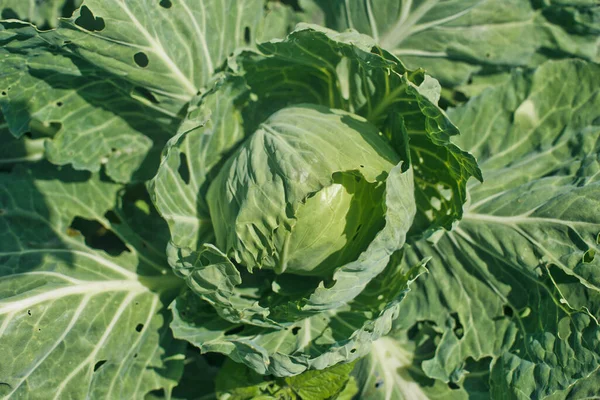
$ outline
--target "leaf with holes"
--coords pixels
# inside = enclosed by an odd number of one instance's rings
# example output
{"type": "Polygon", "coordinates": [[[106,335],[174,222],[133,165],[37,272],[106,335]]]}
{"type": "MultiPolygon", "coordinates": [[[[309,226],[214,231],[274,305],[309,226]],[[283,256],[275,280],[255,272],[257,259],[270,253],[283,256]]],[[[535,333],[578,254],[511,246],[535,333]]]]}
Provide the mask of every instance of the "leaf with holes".
{"type": "Polygon", "coordinates": [[[42,32],[27,24],[12,20],[0,23],[0,69],[0,107],[11,132],[18,138],[29,132],[45,146],[45,157],[53,163],[60,165],[70,164],[77,169],[97,171],[104,166],[109,177],[119,182],[147,180],[155,173],[161,150],[169,138],[175,134],[190,101],[208,85],[214,73],[235,49],[253,47],[256,39],[264,40],[283,35],[288,27],[286,20],[291,17],[289,9],[279,4],[263,7],[263,0],[202,1],[198,2],[164,0],[131,3],[119,1],[87,1],[70,20],[62,20],[60,29],[42,32]],[[94,16],[93,11],[103,15],[94,16]]]}
{"type": "Polygon", "coordinates": [[[155,178],[150,182],[151,188],[150,192],[158,209],[171,228],[171,241],[181,247],[196,248],[205,242],[210,242],[213,236],[213,230],[205,197],[207,190],[207,179],[212,171],[219,163],[224,155],[244,138],[241,112],[232,105],[246,102],[249,94],[243,79],[233,78],[226,80],[223,76],[219,76],[214,88],[202,97],[202,107],[194,107],[182,124],[177,135],[170,140],[165,149],[161,165],[155,178]]]}
{"type": "Polygon", "coordinates": [[[182,344],[172,338],[168,325],[170,318],[163,307],[177,291],[179,280],[170,274],[161,249],[134,232],[128,224],[132,218],[126,207],[114,207],[121,185],[104,182],[96,176],[66,169],[57,174],[49,165],[39,165],[29,171],[19,168],[11,174],[0,173],[0,350],[7,360],[2,363],[2,396],[18,398],[62,398],[143,398],[148,391],[164,388],[168,393],[180,378],[182,344]],[[121,242],[121,247],[113,245],[111,254],[94,247],[112,240],[121,242]],[[96,237],[88,231],[90,227],[97,231],[96,237]]]}
{"type": "Polygon", "coordinates": [[[550,398],[552,394],[568,392],[573,384],[600,369],[598,319],[600,282],[598,257],[600,225],[600,187],[598,183],[597,155],[600,132],[596,124],[600,115],[600,87],[596,78],[600,72],[598,66],[576,60],[546,63],[533,74],[516,72],[510,82],[488,91],[449,113],[465,133],[456,141],[477,155],[487,182],[469,186],[470,199],[462,220],[453,231],[441,235],[436,242],[416,241],[406,251],[407,265],[426,256],[434,257],[427,265],[431,276],[416,283],[417,288],[402,305],[403,318],[398,320],[398,328],[413,329],[421,323],[432,324],[437,340],[433,353],[421,362],[420,374],[468,389],[471,370],[469,360],[486,361],[483,378],[493,398],[550,398]]]}
{"type": "MultiPolygon", "coordinates": [[[[125,78],[135,85],[150,91],[160,102],[160,107],[165,107],[176,113],[209,83],[213,75],[222,65],[230,54],[238,48],[252,48],[257,38],[268,39],[284,35],[286,30],[275,29],[275,24],[265,25],[272,19],[267,17],[273,10],[264,7],[264,0],[142,0],[134,2],[115,0],[85,0],[82,6],[70,19],[62,21],[58,33],[69,42],[67,49],[92,64],[112,74],[125,78]]],[[[287,29],[286,24],[276,24],[281,29],[287,29]]]]}
{"type": "MultiPolygon", "coordinates": [[[[119,78],[106,73],[94,66],[62,52],[56,48],[57,38],[54,32],[42,33],[27,24],[11,22],[0,24],[0,36],[7,39],[0,51],[0,65],[3,71],[0,77],[0,104],[8,129],[18,138],[29,132],[34,137],[39,147],[45,148],[45,156],[52,162],[59,165],[70,164],[77,169],[97,171],[104,165],[107,174],[116,181],[125,182],[132,180],[148,179],[156,171],[160,151],[179,122],[178,116],[161,111],[150,100],[138,101],[133,96],[140,96],[145,92],[119,78]]],[[[32,141],[25,140],[26,146],[32,141]]]]}

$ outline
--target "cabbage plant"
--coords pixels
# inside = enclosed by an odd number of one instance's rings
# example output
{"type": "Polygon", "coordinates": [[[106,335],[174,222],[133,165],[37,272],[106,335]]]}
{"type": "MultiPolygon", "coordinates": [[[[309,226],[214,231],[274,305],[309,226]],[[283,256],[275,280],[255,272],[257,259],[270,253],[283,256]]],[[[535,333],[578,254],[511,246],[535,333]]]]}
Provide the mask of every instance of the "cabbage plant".
{"type": "Polygon", "coordinates": [[[10,399],[349,399],[577,399],[598,397],[600,390],[599,260],[600,242],[600,94],[597,39],[600,8],[594,1],[440,1],[102,0],[27,2],[7,0],[0,4],[0,349],[0,397],[10,399]]]}
{"type": "Polygon", "coordinates": [[[418,235],[450,224],[461,215],[466,179],[479,172],[473,158],[447,140],[458,131],[434,102],[440,85],[421,71],[409,71],[396,58],[377,47],[370,38],[354,33],[341,33],[303,24],[285,38],[260,44],[256,51],[242,51],[232,57],[211,90],[202,95],[177,136],[171,140],[151,187],[157,208],[170,225],[169,260],[176,273],[185,279],[191,291],[175,301],[173,331],[207,351],[221,352],[263,374],[286,376],[359,358],[368,351],[370,343],[388,332],[410,283],[420,272],[421,260],[409,271],[400,271],[398,262],[407,234],[418,235]],[[210,311],[219,325],[204,334],[189,328],[205,318],[210,311]],[[199,307],[198,297],[208,305],[199,307]],[[176,186],[182,191],[176,194],[171,189],[176,186]],[[428,166],[439,165],[435,173],[428,166]],[[194,317],[194,308],[202,311],[194,317]]]}

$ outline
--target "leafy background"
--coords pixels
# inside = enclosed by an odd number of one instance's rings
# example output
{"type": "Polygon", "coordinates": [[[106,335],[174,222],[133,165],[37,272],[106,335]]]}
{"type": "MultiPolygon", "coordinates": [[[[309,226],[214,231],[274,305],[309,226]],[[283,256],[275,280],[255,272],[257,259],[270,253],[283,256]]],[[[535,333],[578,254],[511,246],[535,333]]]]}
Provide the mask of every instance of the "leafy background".
{"type": "MultiPolygon", "coordinates": [[[[357,391],[360,398],[495,398],[578,399],[597,396],[600,385],[598,346],[598,253],[600,245],[600,138],[598,44],[600,6],[594,1],[481,1],[392,1],[374,8],[374,2],[302,0],[292,5],[254,0],[134,2],[86,0],[83,8],[73,1],[6,1],[1,3],[0,48],[0,352],[11,356],[0,362],[0,395],[17,398],[42,397],[49,392],[77,397],[154,398],[212,398],[227,394],[237,398],[351,398],[357,391]],[[462,133],[452,141],[477,157],[485,182],[469,181],[463,219],[452,230],[411,242],[402,255],[404,269],[426,256],[432,257],[401,305],[394,333],[376,342],[365,359],[318,374],[265,380],[244,367],[214,355],[201,356],[196,348],[172,337],[168,307],[181,288],[180,280],[172,275],[164,250],[170,237],[167,223],[157,214],[144,182],[155,175],[164,145],[178,140],[177,133],[197,128],[206,116],[194,114],[194,104],[214,83],[229,54],[268,39],[284,36],[298,22],[315,22],[338,30],[352,28],[368,35],[412,68],[422,67],[443,84],[441,103],[462,133]],[[13,19],[32,21],[39,29],[13,19]]],[[[194,218],[193,228],[203,229],[194,218]]]]}

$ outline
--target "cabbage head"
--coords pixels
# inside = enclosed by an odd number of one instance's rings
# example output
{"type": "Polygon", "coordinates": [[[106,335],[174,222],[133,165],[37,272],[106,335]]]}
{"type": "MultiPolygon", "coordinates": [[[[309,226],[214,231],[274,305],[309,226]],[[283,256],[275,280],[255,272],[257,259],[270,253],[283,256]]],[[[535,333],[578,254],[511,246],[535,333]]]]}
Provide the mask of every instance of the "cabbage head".
{"type": "Polygon", "coordinates": [[[480,177],[474,159],[449,141],[458,132],[438,106],[439,84],[421,70],[407,70],[398,59],[375,45],[370,38],[354,32],[338,33],[310,25],[301,25],[287,37],[258,45],[258,51],[245,51],[232,55],[212,84],[212,89],[198,95],[179,131],[166,148],[157,176],[150,182],[155,204],[170,226],[169,262],[179,277],[186,280],[188,288],[172,305],[174,334],[207,352],[220,352],[262,374],[286,376],[354,360],[368,352],[370,343],[389,332],[410,283],[423,270],[424,260],[407,269],[400,268],[406,239],[429,236],[460,218],[465,200],[465,184],[470,176],[480,177]]]}
{"type": "MultiPolygon", "coordinates": [[[[268,118],[229,158],[209,188],[207,200],[214,227],[217,247],[221,249],[231,258],[251,271],[255,268],[272,270],[277,274],[285,273],[325,277],[339,267],[356,260],[385,225],[386,206],[384,199],[385,184],[390,171],[400,163],[400,158],[374,126],[358,116],[338,110],[309,104],[283,108],[268,118]]],[[[410,227],[415,211],[411,177],[401,179],[399,173],[397,184],[407,208],[396,224],[410,227]]],[[[402,245],[403,238],[397,237],[395,246],[402,245]]]]}

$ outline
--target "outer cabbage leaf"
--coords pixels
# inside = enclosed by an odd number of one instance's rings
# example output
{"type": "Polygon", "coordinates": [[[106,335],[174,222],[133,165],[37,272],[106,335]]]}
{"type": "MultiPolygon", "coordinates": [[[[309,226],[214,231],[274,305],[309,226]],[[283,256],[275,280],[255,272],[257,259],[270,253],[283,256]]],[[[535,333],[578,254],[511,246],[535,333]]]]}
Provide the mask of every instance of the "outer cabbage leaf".
{"type": "Polygon", "coordinates": [[[198,2],[146,1],[131,3],[112,1],[88,1],[70,20],[63,20],[58,30],[40,33],[31,26],[13,21],[3,23],[0,33],[3,43],[0,80],[0,104],[11,131],[17,137],[28,131],[53,139],[46,141],[47,159],[58,165],[70,163],[77,169],[97,171],[104,165],[109,176],[116,181],[145,180],[155,173],[158,154],[170,137],[175,133],[188,104],[207,84],[229,54],[238,47],[253,47],[255,38],[264,40],[285,34],[286,22],[291,17],[288,8],[275,4],[263,7],[263,0],[202,1],[198,2]],[[102,15],[93,15],[97,10],[102,15]],[[217,15],[223,18],[207,17],[217,15]]]}
{"type": "MultiPolygon", "coordinates": [[[[217,314],[214,308],[190,291],[183,294],[172,304],[173,320],[171,327],[176,338],[185,339],[199,348],[203,352],[217,352],[225,354],[238,363],[242,363],[261,374],[271,374],[278,377],[297,375],[309,369],[323,369],[338,363],[351,362],[367,354],[370,350],[371,343],[389,332],[393,321],[398,315],[399,304],[407,293],[409,284],[423,271],[423,263],[419,262],[407,274],[399,266],[401,255],[397,253],[386,269],[371,281],[359,296],[344,306],[302,319],[287,327],[275,328],[230,323],[217,314]]],[[[296,279],[285,288],[291,291],[298,282],[296,279]]]]}
{"type": "Polygon", "coordinates": [[[298,6],[295,13],[296,20],[299,24],[299,22],[309,23],[318,25],[325,26],[325,13],[323,9],[313,0],[298,0],[297,2],[298,6]]]}
{"type": "Polygon", "coordinates": [[[201,98],[202,107],[194,107],[182,124],[177,135],[170,140],[165,149],[160,167],[155,177],[150,183],[150,192],[157,207],[168,224],[171,232],[171,241],[177,246],[194,249],[213,239],[214,235],[205,197],[211,172],[219,163],[224,155],[244,138],[242,116],[238,107],[244,104],[248,97],[247,88],[243,80],[239,78],[226,80],[222,76],[218,76],[214,88],[201,98]]]}
{"type": "Polygon", "coordinates": [[[168,327],[169,317],[162,305],[174,297],[180,282],[165,269],[166,261],[157,250],[153,240],[133,231],[129,224],[137,218],[130,204],[114,207],[121,186],[103,181],[99,177],[66,168],[57,173],[50,165],[42,164],[29,171],[18,169],[11,174],[0,173],[0,351],[6,356],[2,366],[2,383],[0,389],[3,396],[19,398],[40,397],[64,398],[107,397],[142,399],[147,392],[162,388],[168,393],[177,382],[182,372],[182,342],[174,340],[168,327]],[[96,221],[127,244],[120,254],[111,254],[92,248],[94,244],[73,227],[76,219],[96,221]]]}
{"type": "Polygon", "coordinates": [[[389,400],[393,399],[406,400],[418,399],[485,400],[489,399],[489,387],[481,376],[485,377],[489,367],[485,362],[479,363],[470,362],[467,367],[470,373],[461,384],[462,388],[454,384],[432,379],[425,374],[421,368],[423,361],[429,358],[431,354],[435,349],[435,339],[438,334],[425,323],[416,332],[397,331],[374,342],[368,355],[359,361],[353,372],[360,389],[358,397],[376,400],[389,400]]]}
{"type": "Polygon", "coordinates": [[[259,43],[270,40],[274,38],[282,37],[289,33],[297,22],[296,15],[293,8],[286,2],[268,0],[264,7],[265,15],[264,20],[259,26],[258,30],[253,37],[255,43],[259,43]]]}
{"type": "Polygon", "coordinates": [[[3,19],[18,19],[28,21],[41,28],[45,27],[49,27],[53,28],[57,26],[60,17],[68,17],[73,10],[79,6],[82,0],[47,0],[43,1],[29,0],[4,0],[0,6],[0,17],[3,19]]]}
{"type": "Polygon", "coordinates": [[[231,52],[242,47],[253,47],[255,38],[267,35],[271,38],[284,35],[286,31],[276,32],[273,26],[265,27],[265,0],[235,0],[165,1],[143,0],[131,3],[118,0],[86,0],[72,18],[61,22],[60,36],[69,41],[68,49],[91,63],[150,91],[162,102],[161,106],[174,107],[177,111],[203,89],[231,52]]]}
{"type": "MultiPolygon", "coordinates": [[[[186,351],[184,373],[179,383],[173,390],[171,399],[175,400],[204,399],[212,399],[216,398],[215,380],[222,368],[222,363],[207,359],[207,357],[200,355],[199,351],[191,346],[188,346],[188,350],[186,351]]],[[[166,396],[160,398],[165,400],[166,396]]]]}
{"type": "Polygon", "coordinates": [[[242,400],[263,399],[298,400],[302,399],[321,400],[336,400],[351,399],[357,392],[354,379],[350,374],[355,363],[341,364],[330,367],[322,371],[309,371],[297,376],[285,378],[265,379],[265,377],[249,369],[245,366],[228,360],[222,367],[216,380],[217,398],[222,399],[242,400]]]}
{"type": "Polygon", "coordinates": [[[553,395],[549,397],[549,399],[556,400],[573,400],[591,398],[593,399],[598,394],[598,387],[600,387],[600,370],[596,370],[593,374],[577,381],[573,386],[566,390],[557,392],[553,395]]]}
{"type": "Polygon", "coordinates": [[[117,181],[125,182],[134,179],[148,179],[156,171],[160,151],[175,129],[170,127],[179,123],[179,118],[172,114],[163,112],[150,101],[141,97],[142,90],[117,77],[106,73],[92,65],[65,54],[57,46],[58,40],[54,32],[41,33],[28,24],[16,23],[2,23],[0,27],[0,36],[3,40],[0,61],[0,105],[10,131],[18,138],[29,131],[37,138],[44,138],[46,158],[58,165],[71,164],[77,169],[98,171],[103,164],[109,176],[117,181]]]}
{"type": "Polygon", "coordinates": [[[543,9],[544,13],[548,19],[556,22],[561,21],[567,28],[571,32],[591,34],[600,33],[600,21],[598,18],[600,15],[600,8],[595,0],[579,0],[575,1],[563,0],[548,0],[543,3],[544,7],[543,9]]]}
{"type": "Polygon", "coordinates": [[[5,121],[1,113],[0,114],[0,143],[2,143],[2,147],[0,149],[0,169],[5,168],[9,168],[11,165],[22,162],[27,162],[40,160],[43,156],[44,150],[44,146],[43,139],[31,139],[27,137],[17,139],[12,135],[8,129],[8,125],[5,121]]]}
{"type": "Polygon", "coordinates": [[[548,58],[573,56],[595,61],[599,60],[597,41],[598,30],[597,17],[600,12],[597,2],[587,1],[576,4],[560,1],[545,2],[514,0],[499,2],[495,0],[452,0],[448,1],[432,0],[385,0],[376,2],[355,0],[314,0],[325,12],[326,25],[337,30],[352,28],[371,36],[383,47],[402,59],[410,68],[423,67],[445,86],[454,86],[466,83],[470,75],[480,72],[487,73],[519,66],[536,66],[548,58]]]}
{"type": "Polygon", "coordinates": [[[490,361],[489,374],[479,376],[489,388],[492,398],[548,398],[554,393],[566,396],[571,387],[597,370],[600,366],[598,314],[599,286],[598,268],[600,187],[598,181],[599,104],[598,66],[579,61],[547,62],[533,74],[515,73],[511,82],[487,91],[449,113],[464,133],[457,141],[478,156],[487,182],[469,186],[470,202],[462,220],[453,231],[442,235],[435,242],[417,241],[406,251],[408,265],[426,255],[434,257],[428,264],[430,278],[416,283],[418,287],[402,305],[402,318],[398,319],[398,328],[414,329],[418,321],[431,321],[439,336],[434,355],[420,364],[426,376],[459,386],[470,393],[463,383],[470,379],[469,360],[490,361]]]}

